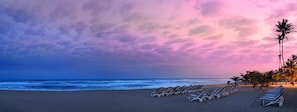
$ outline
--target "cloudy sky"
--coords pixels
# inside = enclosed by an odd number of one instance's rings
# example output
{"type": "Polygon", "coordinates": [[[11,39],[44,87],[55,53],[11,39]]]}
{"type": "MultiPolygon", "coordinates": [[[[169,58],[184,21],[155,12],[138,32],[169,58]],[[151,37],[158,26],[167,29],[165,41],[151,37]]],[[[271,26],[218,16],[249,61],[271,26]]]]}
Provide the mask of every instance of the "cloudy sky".
{"type": "MultiPolygon", "coordinates": [[[[168,78],[191,77],[230,77],[249,70],[269,71],[278,68],[278,43],[276,39],[275,24],[283,18],[287,18],[292,25],[297,25],[297,2],[293,0],[0,0],[0,79],[63,79],[94,78],[98,79],[113,78],[168,78]]],[[[297,33],[291,33],[284,44],[285,58],[296,52],[297,40],[296,42],[297,33]]]]}

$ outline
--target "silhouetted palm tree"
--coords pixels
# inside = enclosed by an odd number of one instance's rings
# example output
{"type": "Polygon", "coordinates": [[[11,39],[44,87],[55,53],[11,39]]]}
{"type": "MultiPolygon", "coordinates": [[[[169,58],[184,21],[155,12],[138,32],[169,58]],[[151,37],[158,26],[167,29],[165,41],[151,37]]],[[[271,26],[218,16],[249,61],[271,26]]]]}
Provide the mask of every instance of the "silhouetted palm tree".
{"type": "Polygon", "coordinates": [[[239,80],[242,80],[243,83],[244,81],[246,86],[248,83],[252,83],[252,81],[251,74],[254,72],[250,71],[246,71],[246,74],[239,73],[241,74],[240,77],[241,75],[241,79],[239,80]]]}
{"type": "Polygon", "coordinates": [[[263,82],[267,85],[265,86],[269,86],[269,82],[270,83],[274,81],[273,76],[275,74],[273,70],[269,71],[265,73],[264,74],[265,79],[264,77],[265,81],[263,82]]]}
{"type": "Polygon", "coordinates": [[[290,22],[289,24],[287,19],[283,19],[282,21],[278,21],[277,25],[276,23],[277,30],[276,28],[276,32],[279,32],[280,34],[279,33],[277,38],[279,43],[279,52],[280,52],[279,56],[279,60],[280,64],[279,67],[281,70],[281,67],[285,64],[283,54],[283,41],[286,37],[287,40],[289,38],[285,35],[291,33],[293,30],[294,29],[292,24],[290,22]]]}
{"type": "MultiPolygon", "coordinates": [[[[264,73],[262,73],[258,71],[254,70],[255,71],[247,71],[246,74],[241,74],[242,79],[241,80],[247,83],[249,83],[253,85],[253,88],[258,85],[260,84],[260,90],[263,87],[269,86],[270,83],[273,82],[274,78],[273,77],[274,74],[278,74],[276,72],[272,70],[264,73]]],[[[231,78],[232,79],[235,77],[231,78]]]]}
{"type": "Polygon", "coordinates": [[[242,80],[240,81],[245,82],[245,84],[246,86],[248,82],[249,84],[249,79],[248,74],[247,76],[248,72],[247,70],[247,74],[244,74],[240,73],[241,78],[238,80],[242,80]]]}
{"type": "Polygon", "coordinates": [[[250,81],[253,86],[253,88],[261,82],[261,79],[262,73],[258,71],[253,70],[255,71],[250,72],[249,75],[250,81]]]}
{"type": "Polygon", "coordinates": [[[240,77],[236,76],[231,77],[233,78],[229,78],[232,79],[235,83],[236,86],[238,81],[239,81],[240,77]]]}

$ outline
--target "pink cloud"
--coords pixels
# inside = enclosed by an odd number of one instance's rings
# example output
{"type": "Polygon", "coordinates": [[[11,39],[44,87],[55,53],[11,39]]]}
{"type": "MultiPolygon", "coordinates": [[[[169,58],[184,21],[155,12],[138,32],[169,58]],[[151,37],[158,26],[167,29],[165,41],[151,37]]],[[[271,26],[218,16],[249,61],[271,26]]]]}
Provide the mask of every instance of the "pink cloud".
{"type": "MultiPolygon", "coordinates": [[[[175,74],[171,77],[183,76],[181,74],[191,74],[182,77],[202,77],[201,73],[211,76],[226,77],[251,69],[268,70],[276,68],[277,66],[278,43],[273,37],[275,33],[273,30],[277,21],[283,18],[289,18],[293,25],[297,24],[296,17],[296,3],[287,0],[284,5],[278,3],[284,1],[277,1],[273,2],[265,1],[261,2],[257,1],[226,1],[208,0],[189,1],[185,2],[181,1],[137,1],[133,0],[123,1],[94,0],[73,2],[69,0],[63,0],[60,2],[49,2],[45,5],[41,2],[35,1],[31,3],[11,1],[0,1],[0,51],[0,55],[6,57],[29,56],[48,56],[54,58],[61,57],[82,60],[90,60],[91,65],[99,66],[100,70],[90,69],[92,73],[98,73],[106,71],[111,74],[115,71],[116,76],[121,76],[118,74],[128,74],[138,73],[143,74],[147,73],[163,75],[169,78],[168,74],[175,74]]],[[[284,43],[286,56],[288,56],[296,51],[296,34],[293,33],[289,35],[289,40],[284,43]]],[[[142,75],[138,77],[150,77],[142,75]]]]}
{"type": "Polygon", "coordinates": [[[238,32],[238,37],[241,38],[246,37],[255,33],[257,33],[257,26],[255,26],[255,21],[251,19],[239,17],[234,17],[230,18],[222,19],[219,21],[219,24],[226,28],[231,29],[233,29],[238,32]]]}

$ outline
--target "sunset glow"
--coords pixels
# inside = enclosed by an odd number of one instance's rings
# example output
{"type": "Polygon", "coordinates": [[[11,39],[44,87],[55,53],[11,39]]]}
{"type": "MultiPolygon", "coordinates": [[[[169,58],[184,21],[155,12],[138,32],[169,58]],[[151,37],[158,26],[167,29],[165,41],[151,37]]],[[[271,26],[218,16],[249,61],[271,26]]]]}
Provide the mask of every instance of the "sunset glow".
{"type": "MultiPolygon", "coordinates": [[[[94,78],[98,79],[115,78],[153,78],[214,77],[227,78],[249,70],[265,71],[278,69],[278,40],[276,39],[275,24],[285,18],[296,27],[297,23],[297,2],[293,0],[190,0],[68,0],[31,0],[27,1],[7,0],[0,0],[0,76],[2,80],[17,79],[67,79],[94,78]]],[[[288,35],[289,39],[284,41],[284,53],[285,59],[296,53],[297,40],[296,42],[297,33],[294,32],[288,35]]]]}

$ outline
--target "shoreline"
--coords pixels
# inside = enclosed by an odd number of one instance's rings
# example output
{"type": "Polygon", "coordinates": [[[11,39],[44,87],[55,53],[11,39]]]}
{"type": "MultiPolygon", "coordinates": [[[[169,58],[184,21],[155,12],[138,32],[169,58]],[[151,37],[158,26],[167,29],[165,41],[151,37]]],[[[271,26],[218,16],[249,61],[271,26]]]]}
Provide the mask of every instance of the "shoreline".
{"type": "Polygon", "coordinates": [[[8,82],[1,82],[0,80],[0,90],[10,90],[31,91],[76,91],[95,90],[128,90],[149,89],[155,89],[161,87],[173,87],[178,86],[201,85],[226,84],[226,80],[228,79],[204,79],[206,80],[200,79],[180,79],[174,80],[170,79],[168,80],[108,80],[98,81],[94,80],[92,81],[86,80],[78,81],[74,80],[68,81],[30,81],[8,82]]]}
{"type": "MultiPolygon", "coordinates": [[[[18,91],[23,92],[21,91],[26,92],[78,92],[83,91],[81,92],[86,91],[128,91],[143,90],[149,90],[153,91],[159,88],[161,87],[159,87],[157,88],[144,88],[140,89],[142,88],[138,89],[87,89],[83,90],[85,89],[77,90],[32,90],[34,89],[30,90],[7,90],[9,89],[5,90],[3,89],[2,91],[0,88],[0,92],[3,91],[16,91],[16,92],[18,91]]],[[[203,88],[218,87],[228,86],[226,85],[228,84],[210,84],[208,85],[203,85],[203,88]]],[[[173,87],[177,87],[175,86],[170,86],[173,87]]],[[[162,87],[165,88],[169,88],[167,87],[162,87]]],[[[234,83],[230,83],[230,85],[232,84],[234,83]]]]}
{"type": "MultiPolygon", "coordinates": [[[[63,112],[80,112],[84,111],[89,112],[132,112],[136,111],[149,112],[165,112],[169,111],[176,112],[182,111],[189,112],[199,111],[200,112],[208,112],[235,111],[248,112],[252,111],[259,112],[269,112],[273,111],[282,112],[292,112],[297,111],[296,104],[297,106],[297,96],[295,95],[297,92],[297,87],[292,87],[289,85],[282,85],[285,89],[284,98],[285,96],[284,106],[282,107],[275,106],[263,107],[259,98],[266,90],[277,87],[279,85],[276,85],[266,88],[261,89],[257,88],[253,88],[249,85],[246,86],[242,84],[237,87],[239,91],[229,96],[213,100],[200,103],[198,102],[191,102],[186,99],[188,94],[160,97],[158,98],[150,96],[150,92],[156,89],[127,90],[102,90],[80,91],[22,91],[0,90],[0,111],[3,112],[63,112]]],[[[203,86],[203,88],[222,87],[227,84],[220,84],[218,85],[213,85],[203,86]]]]}

